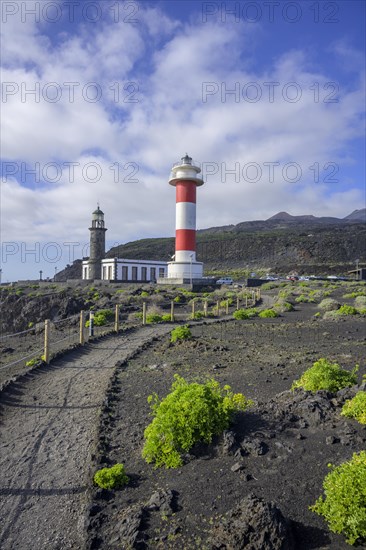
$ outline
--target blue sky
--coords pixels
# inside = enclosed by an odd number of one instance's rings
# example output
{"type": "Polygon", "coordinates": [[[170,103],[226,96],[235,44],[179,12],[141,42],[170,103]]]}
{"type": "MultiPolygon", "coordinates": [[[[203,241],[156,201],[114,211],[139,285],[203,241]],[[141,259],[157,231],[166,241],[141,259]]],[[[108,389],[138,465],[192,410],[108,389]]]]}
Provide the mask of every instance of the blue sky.
{"type": "Polygon", "coordinates": [[[168,182],[171,165],[187,152],[202,166],[205,185],[198,190],[197,227],[201,228],[267,218],[284,209],[293,215],[310,214],[342,217],[365,205],[364,107],[365,51],[365,2],[352,0],[332,2],[312,1],[207,2],[170,0],[144,1],[3,1],[1,5],[2,86],[1,111],[2,138],[1,157],[1,264],[3,281],[38,277],[40,268],[49,277],[75,259],[87,255],[91,214],[98,201],[105,214],[109,246],[141,238],[174,235],[175,195],[168,182]]]}

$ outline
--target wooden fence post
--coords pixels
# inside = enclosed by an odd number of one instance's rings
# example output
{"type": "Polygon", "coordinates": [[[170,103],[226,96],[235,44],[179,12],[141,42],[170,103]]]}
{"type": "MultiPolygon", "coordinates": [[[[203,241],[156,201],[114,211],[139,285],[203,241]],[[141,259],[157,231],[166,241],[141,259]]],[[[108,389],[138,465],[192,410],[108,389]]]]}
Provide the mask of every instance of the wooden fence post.
{"type": "Polygon", "coordinates": [[[171,312],[170,314],[171,318],[171,322],[174,322],[174,302],[172,299],[171,304],[171,312]]]}
{"type": "Polygon", "coordinates": [[[237,297],[236,304],[236,310],[239,310],[239,297],[237,297]]]}
{"type": "Polygon", "coordinates": [[[117,334],[118,334],[119,330],[119,306],[117,303],[115,306],[115,322],[114,329],[117,334]]]}
{"type": "Polygon", "coordinates": [[[226,315],[230,314],[229,313],[229,300],[227,300],[226,303],[226,315]]]}
{"type": "Polygon", "coordinates": [[[85,313],[82,309],[80,312],[80,322],[79,341],[80,345],[84,345],[85,343],[85,334],[84,330],[85,324],[85,313]]]}
{"type": "Polygon", "coordinates": [[[245,297],[246,303],[247,304],[245,304],[247,308],[248,306],[248,296],[247,293],[245,297]]]}
{"type": "Polygon", "coordinates": [[[221,302],[217,301],[217,315],[219,318],[220,314],[220,303],[221,302]]]}
{"type": "Polygon", "coordinates": [[[208,303],[206,299],[204,302],[204,317],[207,317],[208,311],[208,303]]]}
{"type": "Polygon", "coordinates": [[[195,302],[193,299],[192,304],[192,319],[194,319],[195,315],[195,302]]]}
{"type": "Polygon", "coordinates": [[[49,320],[45,320],[45,325],[44,344],[44,361],[47,365],[49,362],[50,355],[49,342],[50,322],[49,320]]]}
{"type": "Polygon", "coordinates": [[[143,315],[142,324],[145,325],[146,325],[146,302],[143,302],[143,313],[142,311],[143,315]]]}
{"type": "Polygon", "coordinates": [[[91,311],[89,313],[89,337],[93,337],[94,335],[94,313],[95,312],[91,311]]]}

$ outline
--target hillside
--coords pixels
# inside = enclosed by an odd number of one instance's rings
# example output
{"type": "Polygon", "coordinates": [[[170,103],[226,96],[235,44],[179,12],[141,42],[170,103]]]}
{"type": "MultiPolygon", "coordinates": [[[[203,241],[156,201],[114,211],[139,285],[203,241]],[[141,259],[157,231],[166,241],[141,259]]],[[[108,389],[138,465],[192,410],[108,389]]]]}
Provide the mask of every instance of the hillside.
{"type": "MultiPolygon", "coordinates": [[[[226,271],[232,269],[262,270],[285,273],[295,269],[301,273],[344,273],[353,268],[357,258],[361,264],[366,263],[366,209],[354,211],[343,219],[331,217],[316,217],[312,215],[293,216],[283,211],[266,220],[248,221],[237,224],[210,228],[197,231],[197,260],[204,262],[206,271],[226,271]]],[[[174,253],[174,238],[162,238],[144,239],[113,247],[107,252],[106,257],[115,257],[135,259],[169,260],[174,253]]],[[[74,265],[58,274],[57,279],[76,278],[78,273],[81,278],[81,265],[74,265]]]]}

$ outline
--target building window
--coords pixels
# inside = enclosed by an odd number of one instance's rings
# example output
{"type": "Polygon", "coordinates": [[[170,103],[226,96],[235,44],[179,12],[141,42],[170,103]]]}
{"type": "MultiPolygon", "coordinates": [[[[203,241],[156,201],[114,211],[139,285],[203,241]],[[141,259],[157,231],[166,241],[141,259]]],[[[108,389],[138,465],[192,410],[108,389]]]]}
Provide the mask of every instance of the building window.
{"type": "Polygon", "coordinates": [[[141,280],[143,281],[147,281],[147,269],[146,267],[142,267],[141,270],[141,280]]]}
{"type": "Polygon", "coordinates": [[[132,269],[132,279],[133,281],[137,281],[138,279],[138,268],[135,266],[133,266],[132,269]]]}
{"type": "Polygon", "coordinates": [[[155,281],[156,279],[156,268],[150,268],[150,279],[151,281],[155,281]]]}
{"type": "Polygon", "coordinates": [[[122,279],[123,281],[127,281],[128,279],[128,266],[122,266],[122,279]]]}
{"type": "Polygon", "coordinates": [[[105,265],[103,265],[103,273],[102,278],[104,281],[107,277],[106,278],[106,273],[107,269],[105,265]]]}
{"type": "Polygon", "coordinates": [[[165,269],[162,267],[160,267],[159,270],[159,278],[164,278],[165,274],[165,269]]]}
{"type": "Polygon", "coordinates": [[[111,280],[112,280],[113,276],[112,278],[112,266],[108,266],[108,279],[111,280]]]}
{"type": "Polygon", "coordinates": [[[85,267],[84,270],[84,279],[88,279],[88,267],[85,267]]]}

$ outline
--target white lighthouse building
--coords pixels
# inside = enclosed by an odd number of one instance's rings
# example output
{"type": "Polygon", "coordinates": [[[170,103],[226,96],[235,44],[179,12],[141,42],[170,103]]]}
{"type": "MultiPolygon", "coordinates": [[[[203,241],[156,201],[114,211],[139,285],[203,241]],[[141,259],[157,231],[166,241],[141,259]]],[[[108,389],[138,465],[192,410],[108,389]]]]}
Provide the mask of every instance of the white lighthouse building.
{"type": "Polygon", "coordinates": [[[188,283],[203,277],[203,263],[196,261],[196,191],[197,187],[202,186],[204,182],[198,175],[201,171],[200,167],[186,154],[181,160],[173,165],[169,181],[169,184],[176,188],[176,221],[175,250],[174,261],[168,263],[168,279],[173,279],[182,283],[188,283]]]}

